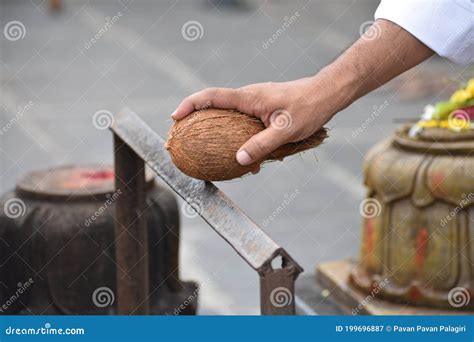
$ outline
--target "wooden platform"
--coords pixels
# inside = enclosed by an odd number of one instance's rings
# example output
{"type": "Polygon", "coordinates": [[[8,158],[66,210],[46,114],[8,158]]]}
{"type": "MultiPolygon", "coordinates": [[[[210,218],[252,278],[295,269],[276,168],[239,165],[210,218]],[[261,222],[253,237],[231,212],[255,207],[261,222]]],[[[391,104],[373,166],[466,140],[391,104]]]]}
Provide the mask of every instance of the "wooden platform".
{"type": "Polygon", "coordinates": [[[341,309],[346,314],[371,315],[474,315],[473,311],[462,311],[433,309],[422,307],[416,307],[408,305],[396,304],[370,297],[350,286],[347,281],[349,274],[355,263],[351,260],[340,260],[342,261],[329,262],[321,264],[316,268],[316,277],[319,287],[326,289],[326,293],[341,309]],[[365,306],[359,304],[365,301],[365,306]]]}

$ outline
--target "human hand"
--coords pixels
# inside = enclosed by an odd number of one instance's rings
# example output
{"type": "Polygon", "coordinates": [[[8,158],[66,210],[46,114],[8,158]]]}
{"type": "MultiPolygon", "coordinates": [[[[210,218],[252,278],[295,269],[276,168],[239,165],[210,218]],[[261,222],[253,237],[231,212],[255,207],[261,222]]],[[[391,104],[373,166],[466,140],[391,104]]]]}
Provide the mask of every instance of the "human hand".
{"type": "Polygon", "coordinates": [[[362,96],[379,87],[393,78],[430,57],[434,52],[407,31],[391,21],[378,19],[365,34],[332,63],[325,67],[315,76],[294,81],[281,83],[264,83],[251,85],[236,89],[222,88],[210,88],[191,95],[183,101],[172,115],[178,121],[195,110],[211,107],[226,109],[234,109],[260,118],[267,128],[247,141],[238,151],[236,158],[240,164],[247,165],[264,157],[285,143],[298,141],[308,137],[324,125],[334,114],[343,109],[362,96]]]}
{"type": "Polygon", "coordinates": [[[236,158],[241,165],[247,165],[262,159],[279,147],[287,143],[299,141],[310,136],[323,126],[335,112],[329,103],[322,101],[329,92],[321,88],[317,78],[313,77],[289,82],[277,83],[272,82],[255,84],[236,89],[226,88],[209,88],[196,93],[184,99],[172,115],[174,119],[179,120],[196,110],[207,108],[233,109],[260,118],[266,127],[263,131],[255,135],[242,146],[237,153],[236,158]]]}

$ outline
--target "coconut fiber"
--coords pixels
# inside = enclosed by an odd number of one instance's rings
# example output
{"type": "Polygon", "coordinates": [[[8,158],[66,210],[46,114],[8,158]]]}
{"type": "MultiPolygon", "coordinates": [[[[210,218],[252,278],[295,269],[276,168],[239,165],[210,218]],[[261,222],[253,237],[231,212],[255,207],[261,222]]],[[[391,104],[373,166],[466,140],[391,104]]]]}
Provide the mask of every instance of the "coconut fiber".
{"type": "Polygon", "coordinates": [[[198,179],[212,181],[220,181],[233,179],[257,169],[262,162],[272,160],[280,160],[287,156],[318,146],[327,136],[326,128],[322,128],[311,136],[299,142],[285,144],[264,158],[244,167],[236,162],[236,153],[243,144],[254,135],[266,128],[260,119],[236,111],[216,109],[211,108],[194,112],[183,119],[175,122],[170,131],[165,147],[169,152],[174,163],[183,173],[198,179]]]}

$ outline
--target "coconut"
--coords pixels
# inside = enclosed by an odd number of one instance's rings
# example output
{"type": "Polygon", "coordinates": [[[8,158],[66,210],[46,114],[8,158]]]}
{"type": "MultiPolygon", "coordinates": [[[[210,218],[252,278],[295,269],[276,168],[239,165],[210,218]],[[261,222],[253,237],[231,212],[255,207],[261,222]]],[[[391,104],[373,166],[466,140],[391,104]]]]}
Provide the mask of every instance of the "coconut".
{"type": "Polygon", "coordinates": [[[254,135],[265,129],[263,122],[258,118],[232,110],[210,109],[196,111],[181,120],[175,122],[170,131],[165,147],[169,152],[174,163],[183,173],[198,179],[212,181],[220,181],[233,179],[244,175],[252,171],[256,171],[262,162],[273,160],[280,160],[287,156],[318,146],[327,136],[326,128],[322,128],[311,136],[299,142],[289,143],[282,146],[262,159],[244,167],[236,161],[236,154],[240,147],[254,135]]]}

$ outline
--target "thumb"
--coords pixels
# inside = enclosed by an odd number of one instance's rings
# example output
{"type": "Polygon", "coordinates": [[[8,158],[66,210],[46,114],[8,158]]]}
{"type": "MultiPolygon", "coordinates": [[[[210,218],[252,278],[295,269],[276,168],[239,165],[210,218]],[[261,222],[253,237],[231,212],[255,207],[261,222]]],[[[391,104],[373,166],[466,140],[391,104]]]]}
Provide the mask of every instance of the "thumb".
{"type": "Polygon", "coordinates": [[[247,165],[252,163],[263,159],[275,150],[282,145],[286,143],[283,135],[282,137],[281,131],[271,126],[270,126],[252,137],[240,148],[236,155],[237,162],[242,165],[247,165]]]}

